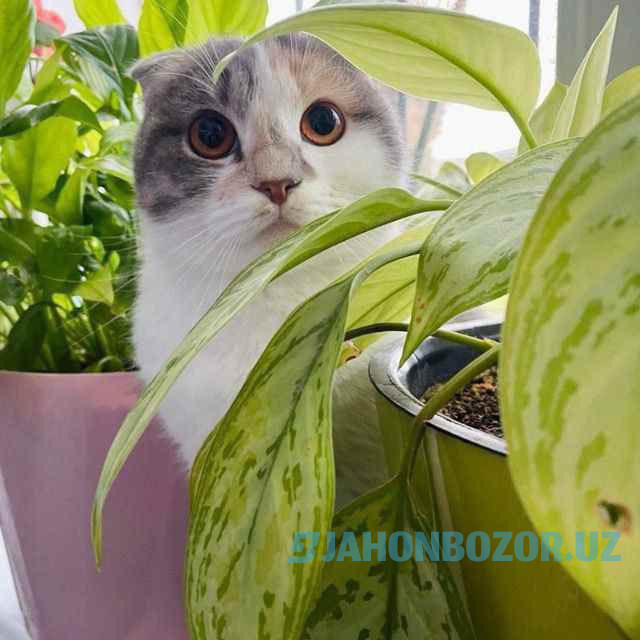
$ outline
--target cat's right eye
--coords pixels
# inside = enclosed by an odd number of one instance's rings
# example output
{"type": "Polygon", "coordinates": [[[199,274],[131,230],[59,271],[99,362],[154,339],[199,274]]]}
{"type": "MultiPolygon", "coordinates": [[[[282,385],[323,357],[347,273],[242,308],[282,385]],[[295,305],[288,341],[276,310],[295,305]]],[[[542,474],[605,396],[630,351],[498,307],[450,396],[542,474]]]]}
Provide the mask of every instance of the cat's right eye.
{"type": "Polygon", "coordinates": [[[190,145],[194,152],[200,156],[209,159],[219,159],[225,157],[234,149],[237,139],[236,131],[228,119],[218,112],[210,111],[199,115],[191,124],[189,130],[189,139],[190,145]]]}

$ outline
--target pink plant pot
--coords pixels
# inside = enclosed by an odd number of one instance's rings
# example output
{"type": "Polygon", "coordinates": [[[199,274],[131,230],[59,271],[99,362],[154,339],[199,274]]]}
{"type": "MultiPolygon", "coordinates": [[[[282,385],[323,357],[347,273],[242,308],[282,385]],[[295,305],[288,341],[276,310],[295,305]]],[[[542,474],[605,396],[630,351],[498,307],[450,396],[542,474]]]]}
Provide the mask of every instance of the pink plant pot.
{"type": "Polygon", "coordinates": [[[184,619],[182,571],[187,524],[188,498],[187,480],[172,446],[154,421],[113,486],[104,511],[104,550],[102,571],[96,571],[90,541],[90,509],[101,467],[118,427],[136,400],[141,387],[133,373],[80,375],[34,374],[0,372],[0,521],[26,622],[33,640],[188,640],[184,619]]]}

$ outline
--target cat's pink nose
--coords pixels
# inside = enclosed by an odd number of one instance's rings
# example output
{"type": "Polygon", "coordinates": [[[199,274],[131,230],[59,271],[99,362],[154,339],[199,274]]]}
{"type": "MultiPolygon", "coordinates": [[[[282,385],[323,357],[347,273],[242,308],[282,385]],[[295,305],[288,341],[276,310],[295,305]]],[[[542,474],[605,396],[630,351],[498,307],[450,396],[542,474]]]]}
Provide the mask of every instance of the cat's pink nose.
{"type": "Polygon", "coordinates": [[[273,180],[267,180],[253,187],[265,195],[274,203],[280,206],[285,202],[291,190],[299,185],[301,182],[288,178],[287,179],[273,180]]]}

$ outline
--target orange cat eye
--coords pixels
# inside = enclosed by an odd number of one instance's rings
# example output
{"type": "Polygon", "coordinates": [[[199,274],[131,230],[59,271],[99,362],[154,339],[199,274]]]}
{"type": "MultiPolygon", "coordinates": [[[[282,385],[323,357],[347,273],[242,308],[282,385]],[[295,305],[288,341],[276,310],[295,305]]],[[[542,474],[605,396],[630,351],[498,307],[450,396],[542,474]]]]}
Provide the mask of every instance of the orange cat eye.
{"type": "Polygon", "coordinates": [[[314,144],[320,146],[326,146],[334,144],[343,136],[346,125],[344,115],[336,105],[327,101],[317,101],[307,108],[301,119],[300,127],[301,133],[305,139],[314,144]]]}
{"type": "Polygon", "coordinates": [[[191,124],[189,130],[189,142],[194,152],[200,156],[209,159],[219,159],[225,157],[234,149],[237,139],[237,135],[233,126],[227,118],[217,112],[211,111],[199,115],[191,124]]]}

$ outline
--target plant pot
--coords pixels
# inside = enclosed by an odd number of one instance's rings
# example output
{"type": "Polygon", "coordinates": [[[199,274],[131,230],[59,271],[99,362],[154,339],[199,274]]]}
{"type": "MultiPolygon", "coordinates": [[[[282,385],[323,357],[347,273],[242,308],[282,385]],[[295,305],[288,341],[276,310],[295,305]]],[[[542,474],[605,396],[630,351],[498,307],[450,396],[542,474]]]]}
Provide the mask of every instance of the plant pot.
{"type": "MultiPolygon", "coordinates": [[[[599,609],[571,578],[562,566],[565,562],[543,561],[540,554],[532,562],[514,561],[472,561],[465,554],[461,567],[467,599],[479,640],[564,640],[571,638],[602,640],[623,640],[624,636],[606,614],[599,609]]],[[[418,456],[415,478],[420,505],[429,514],[434,503],[441,530],[462,532],[465,541],[471,532],[504,532],[535,531],[514,489],[507,464],[507,453],[505,441],[439,415],[432,419],[418,456]]],[[[409,439],[414,418],[423,405],[418,399],[433,384],[447,379],[478,355],[470,348],[431,338],[422,344],[418,351],[398,370],[402,339],[392,342],[371,361],[370,376],[378,392],[378,411],[389,471],[398,472],[403,451],[409,439]]],[[[499,325],[464,327],[465,332],[478,336],[493,337],[499,332],[499,325]]],[[[512,539],[504,553],[514,555],[514,546],[512,539]]],[[[498,541],[492,540],[492,554],[498,541]]]]}
{"type": "Polygon", "coordinates": [[[99,474],[108,449],[121,422],[136,400],[141,386],[133,374],[35,374],[0,372],[0,521],[26,623],[33,640],[157,640],[161,638],[184,640],[188,638],[184,621],[182,569],[186,535],[188,500],[187,481],[169,441],[160,431],[157,422],[151,426],[116,481],[105,508],[103,568],[96,571],[90,540],[90,509],[99,474]]]}

